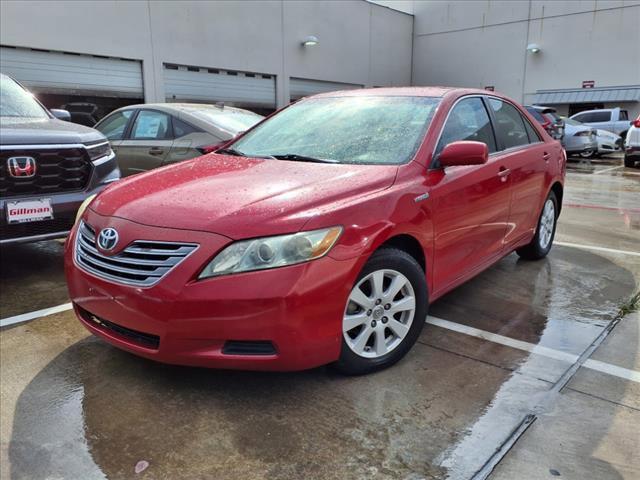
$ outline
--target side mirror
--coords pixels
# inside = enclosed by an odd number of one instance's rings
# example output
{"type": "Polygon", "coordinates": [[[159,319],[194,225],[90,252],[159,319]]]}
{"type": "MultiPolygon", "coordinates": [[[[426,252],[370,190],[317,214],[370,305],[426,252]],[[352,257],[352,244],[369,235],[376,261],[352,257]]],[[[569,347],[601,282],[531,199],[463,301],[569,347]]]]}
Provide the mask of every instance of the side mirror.
{"type": "Polygon", "coordinates": [[[71,121],[71,115],[69,111],[62,109],[49,109],[50,113],[56,118],[60,120],[67,121],[71,121]]]}
{"type": "Polygon", "coordinates": [[[438,160],[442,167],[472,165],[480,165],[486,163],[488,159],[488,147],[485,143],[473,141],[456,141],[446,145],[440,154],[438,160]]]}

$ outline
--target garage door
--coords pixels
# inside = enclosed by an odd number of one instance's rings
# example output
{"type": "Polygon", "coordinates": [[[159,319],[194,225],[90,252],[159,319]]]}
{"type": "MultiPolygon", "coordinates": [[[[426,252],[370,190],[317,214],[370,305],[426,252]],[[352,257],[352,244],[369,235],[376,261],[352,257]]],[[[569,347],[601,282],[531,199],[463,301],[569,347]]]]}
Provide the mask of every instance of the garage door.
{"type": "Polygon", "coordinates": [[[164,64],[164,82],[166,99],[171,102],[182,101],[200,102],[209,103],[223,102],[237,106],[246,107],[274,108],[276,102],[275,77],[272,75],[224,70],[209,68],[164,64]]]}
{"type": "Polygon", "coordinates": [[[143,88],[141,62],[116,58],[48,51],[34,50],[23,48],[0,47],[0,71],[13,77],[35,93],[101,96],[131,98],[143,98],[143,88]]]}
{"type": "Polygon", "coordinates": [[[344,90],[362,88],[362,85],[346,83],[322,81],[298,78],[291,77],[290,80],[290,100],[292,101],[307,96],[327,92],[339,90],[344,90]]]}

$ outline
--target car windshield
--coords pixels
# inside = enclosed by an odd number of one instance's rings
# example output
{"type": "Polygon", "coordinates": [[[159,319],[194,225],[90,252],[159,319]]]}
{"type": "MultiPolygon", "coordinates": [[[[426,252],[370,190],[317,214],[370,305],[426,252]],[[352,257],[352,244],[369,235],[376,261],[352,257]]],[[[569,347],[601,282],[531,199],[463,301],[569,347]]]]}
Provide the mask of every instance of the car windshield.
{"type": "Polygon", "coordinates": [[[245,156],[274,156],[292,160],[318,160],[339,163],[372,164],[398,164],[405,163],[412,159],[422,139],[440,99],[428,97],[390,96],[350,96],[344,97],[322,97],[303,100],[285,109],[260,125],[233,144],[232,148],[245,156]]]}
{"type": "Polygon", "coordinates": [[[46,119],[50,118],[46,112],[31,94],[9,77],[2,75],[0,78],[0,116],[5,117],[39,118],[46,119]]]}
{"type": "Polygon", "coordinates": [[[194,108],[184,109],[184,111],[205,122],[211,123],[220,128],[234,134],[247,130],[265,117],[252,112],[233,109],[228,109],[213,107],[211,108],[194,108]]]}

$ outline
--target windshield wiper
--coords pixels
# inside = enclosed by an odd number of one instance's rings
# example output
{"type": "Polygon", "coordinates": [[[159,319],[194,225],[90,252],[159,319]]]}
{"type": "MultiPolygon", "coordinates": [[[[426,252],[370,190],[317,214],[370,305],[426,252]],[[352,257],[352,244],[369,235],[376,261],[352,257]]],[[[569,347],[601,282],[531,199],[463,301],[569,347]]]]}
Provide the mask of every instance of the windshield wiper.
{"type": "Polygon", "coordinates": [[[239,151],[232,148],[221,148],[223,149],[216,150],[215,153],[225,154],[229,155],[238,156],[245,156],[245,154],[239,151]]]}
{"type": "Polygon", "coordinates": [[[322,163],[340,163],[338,160],[318,158],[307,156],[295,154],[274,154],[276,155],[271,155],[271,157],[282,160],[287,160],[307,162],[322,163]]]}

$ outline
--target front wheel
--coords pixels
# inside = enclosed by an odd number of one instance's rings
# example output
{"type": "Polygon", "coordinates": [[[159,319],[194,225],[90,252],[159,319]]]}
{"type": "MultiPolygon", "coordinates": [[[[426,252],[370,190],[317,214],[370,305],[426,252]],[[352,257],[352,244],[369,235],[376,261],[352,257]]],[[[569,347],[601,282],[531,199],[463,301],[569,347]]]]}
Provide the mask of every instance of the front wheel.
{"type": "Polygon", "coordinates": [[[545,201],[537,226],[535,236],[529,244],[516,250],[516,253],[522,258],[529,260],[535,260],[543,258],[548,254],[551,248],[556,228],[556,224],[558,216],[558,202],[555,194],[552,190],[545,201]]]}
{"type": "Polygon", "coordinates": [[[402,358],[411,348],[416,341],[426,321],[427,307],[427,287],[424,272],[415,259],[404,251],[393,248],[382,248],[373,254],[362,270],[346,302],[342,325],[342,343],[340,359],[333,365],[336,369],[345,374],[355,375],[367,373],[390,366],[402,358]]]}

